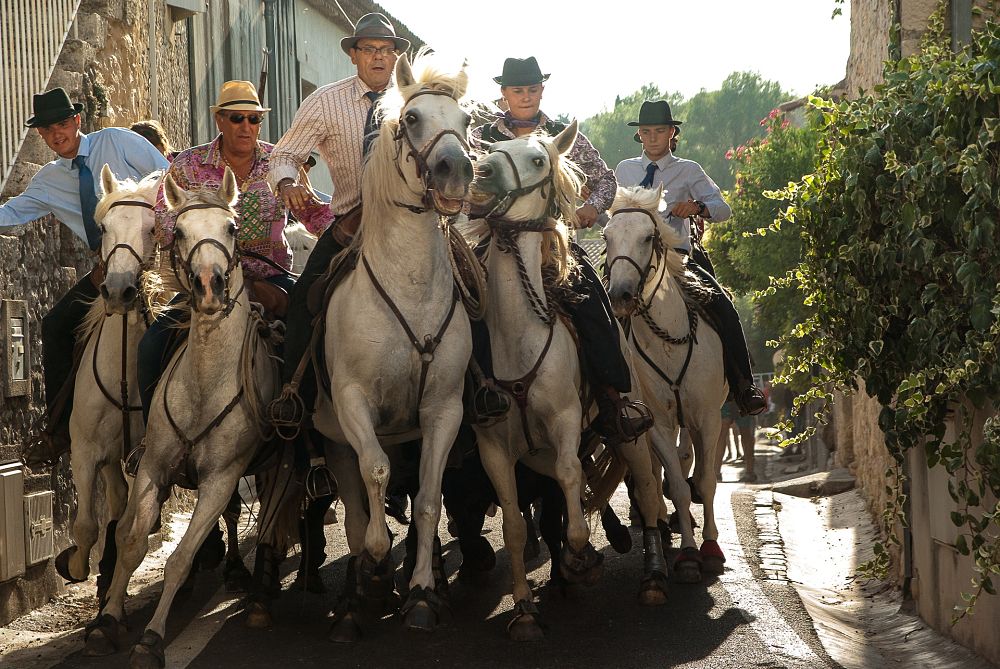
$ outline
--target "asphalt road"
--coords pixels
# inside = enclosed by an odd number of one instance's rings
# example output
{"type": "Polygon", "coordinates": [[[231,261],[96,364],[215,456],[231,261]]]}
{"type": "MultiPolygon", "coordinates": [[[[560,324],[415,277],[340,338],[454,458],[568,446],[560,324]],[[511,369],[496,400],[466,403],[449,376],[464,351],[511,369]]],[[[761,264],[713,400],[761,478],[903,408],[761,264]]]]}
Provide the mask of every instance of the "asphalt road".
{"type": "MultiPolygon", "coordinates": [[[[500,514],[489,520],[487,537],[498,551],[498,565],[487,585],[475,585],[457,579],[457,545],[442,527],[446,568],[451,578],[451,620],[430,635],[405,632],[398,619],[390,617],[369,624],[362,642],[348,647],[327,642],[328,612],[342,583],[347,560],[343,557],[328,563],[320,570],[329,593],[323,596],[288,590],[276,602],[274,627],[265,631],[245,629],[236,597],[225,592],[217,573],[200,574],[194,594],[175,603],[168,626],[167,666],[212,669],[255,667],[622,667],[763,667],[814,668],[836,666],[822,648],[796,593],[786,581],[766,579],[760,565],[758,531],[752,490],[733,484],[721,484],[717,497],[720,543],[727,556],[726,573],[700,585],[671,584],[668,605],[656,608],[639,607],[636,597],[642,564],[640,531],[632,530],[635,549],[620,556],[609,547],[599,526],[594,532],[594,545],[606,555],[604,578],[592,588],[577,587],[566,593],[545,589],[548,572],[547,553],[543,544],[541,557],[529,565],[541,614],[547,628],[544,642],[520,645],[506,640],[505,629],[511,609],[508,561],[501,545],[500,514]]],[[[111,657],[89,659],[74,650],[54,666],[63,668],[128,667],[128,650],[111,657]]],[[[153,612],[152,603],[135,610],[129,606],[130,647],[153,612]]],[[[343,555],[345,544],[341,525],[327,526],[329,555],[343,555]]],[[[286,585],[290,585],[297,557],[285,562],[286,585]]],[[[628,502],[621,490],[613,502],[621,513],[628,502]]],[[[5,669],[19,667],[16,655],[1,662],[5,669]]],[[[773,556],[774,545],[763,551],[773,556]]]]}

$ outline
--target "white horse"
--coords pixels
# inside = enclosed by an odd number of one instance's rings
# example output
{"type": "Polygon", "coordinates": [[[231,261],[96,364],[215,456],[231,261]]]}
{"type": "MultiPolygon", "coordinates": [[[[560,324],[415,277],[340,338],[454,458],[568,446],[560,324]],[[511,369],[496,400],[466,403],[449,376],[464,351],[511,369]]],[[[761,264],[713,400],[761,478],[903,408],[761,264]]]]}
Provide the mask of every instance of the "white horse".
{"type": "MultiPolygon", "coordinates": [[[[577,347],[571,333],[558,314],[546,285],[565,291],[572,259],[568,247],[566,226],[558,219],[573,220],[581,181],[563,156],[572,148],[578,134],[575,121],[554,138],[536,135],[492,144],[487,155],[478,160],[472,198],[499,202],[485,219],[492,233],[487,260],[489,305],[485,317],[491,336],[494,369],[498,384],[513,395],[515,406],[506,420],[487,427],[476,427],[481,458],[502,503],[504,540],[512,566],[514,611],[507,633],[515,640],[536,640],[543,636],[527,579],[524,562],[525,522],[519,510],[514,474],[519,459],[533,469],[558,481],[566,498],[568,546],[552,560],[561,559],[566,580],[593,582],[600,574],[600,556],[589,543],[589,529],[582,510],[583,474],[579,453],[584,408],[581,401],[582,378],[577,347]]],[[[656,523],[644,532],[646,567],[640,599],[645,605],[665,603],[666,567],[656,523]]],[[[636,474],[636,490],[646,518],[655,518],[659,494],[652,477],[648,448],[634,443],[615,447],[636,474]]],[[[621,469],[612,484],[621,482],[621,469]]]]}
{"type": "Polygon", "coordinates": [[[681,551],[675,562],[676,578],[684,583],[701,580],[701,570],[721,574],[725,558],[717,542],[718,535],[713,508],[716,485],[715,462],[721,423],[721,408],[729,389],[724,375],[722,342],[716,332],[706,324],[698,328],[700,318],[693,302],[703,288],[685,268],[686,259],[673,249],[679,245],[679,239],[661,217],[663,189],[619,188],[611,211],[611,218],[604,232],[607,248],[606,275],[609,283],[608,292],[617,316],[631,318],[630,342],[634,372],[638,379],[642,398],[651,409],[656,423],[646,436],[667,472],[670,496],[678,512],[682,531],[681,551]],[[676,446],[680,426],[688,428],[695,450],[695,484],[704,502],[703,544],[699,553],[696,547],[690,513],[691,491],[685,479],[676,446]]]}
{"type": "Polygon", "coordinates": [[[164,630],[169,607],[190,570],[194,554],[221,515],[262,440],[260,414],[275,391],[277,370],[272,351],[261,335],[257,316],[250,311],[237,244],[238,229],[232,207],[239,197],[235,177],[227,167],[219,191],[185,192],[168,175],[164,183],[165,204],[177,215],[171,263],[183,290],[191,296],[191,319],[186,343],[172,358],[156,390],[149,418],[146,445],[117,535],[118,561],[106,606],[88,632],[86,654],[104,655],[117,649],[128,581],[148,550],[148,536],[176,476],[185,476],[197,485],[198,498],[188,529],[165,565],[163,591],[154,614],[131,654],[132,667],[162,667],[164,663],[164,630]]]}
{"type": "Polygon", "coordinates": [[[100,265],[105,277],[98,296],[81,326],[80,341],[86,341],[74,387],[75,399],[70,419],[72,477],[79,504],[70,531],[74,543],[55,558],[56,571],[69,582],[86,581],[90,572],[90,555],[99,533],[95,503],[96,478],[99,473],[104,480],[107,509],[105,543],[98,579],[98,598],[102,606],[115,563],[115,528],[124,511],[128,489],[121,465],[124,456],[141,440],[145,432],[139,401],[136,356],[137,345],[152,318],[150,295],[142,294],[141,277],[155,255],[153,208],[162,173],[156,171],[138,183],[131,180],[117,181],[107,164],[101,171],[103,194],[94,215],[103,230],[100,265]]]}
{"type": "Polygon", "coordinates": [[[344,499],[349,543],[360,564],[382,564],[391,547],[385,524],[384,502],[391,466],[383,446],[422,438],[419,492],[412,511],[418,532],[417,559],[403,611],[407,628],[433,629],[437,618],[432,561],[432,548],[441,511],[441,483],[445,461],[461,424],[464,377],[472,351],[469,320],[458,300],[450,262],[447,230],[442,228],[441,215],[457,214],[473,175],[467,140],[470,117],[459,104],[467,85],[466,71],[447,75],[420,57],[416,76],[405,54],[395,64],[395,86],[389,89],[380,106],[385,119],[362,175],[363,216],[353,247],[360,253],[357,268],[336,288],[326,309],[325,370],[331,392],[319,394],[314,421],[316,428],[332,442],[351,445],[356,453],[370,513],[362,542],[356,532],[364,511],[361,500],[344,499]]]}

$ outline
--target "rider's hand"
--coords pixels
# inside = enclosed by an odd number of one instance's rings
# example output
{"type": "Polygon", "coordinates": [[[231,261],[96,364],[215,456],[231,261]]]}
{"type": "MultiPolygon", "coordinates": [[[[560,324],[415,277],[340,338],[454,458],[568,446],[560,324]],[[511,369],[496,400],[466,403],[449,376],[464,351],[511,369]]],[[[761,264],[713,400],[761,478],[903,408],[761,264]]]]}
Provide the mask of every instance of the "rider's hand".
{"type": "Polygon", "coordinates": [[[589,204],[586,204],[579,208],[576,213],[577,219],[576,223],[578,228],[590,228],[596,223],[598,216],[598,212],[594,206],[589,204]]]}
{"type": "Polygon", "coordinates": [[[699,214],[701,206],[693,200],[689,200],[685,202],[680,202],[676,204],[671,211],[671,215],[681,218],[685,218],[699,214]]]}
{"type": "Polygon", "coordinates": [[[293,182],[282,182],[279,186],[279,195],[286,207],[290,209],[298,216],[304,214],[307,208],[320,203],[309,189],[293,182]]]}

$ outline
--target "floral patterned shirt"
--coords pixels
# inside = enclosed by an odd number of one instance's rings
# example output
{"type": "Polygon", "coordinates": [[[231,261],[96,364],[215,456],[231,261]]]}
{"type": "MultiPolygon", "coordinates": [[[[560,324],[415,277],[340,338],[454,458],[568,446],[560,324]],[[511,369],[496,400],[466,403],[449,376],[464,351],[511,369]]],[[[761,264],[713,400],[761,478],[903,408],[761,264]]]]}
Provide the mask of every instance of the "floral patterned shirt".
{"type": "MultiPolygon", "coordinates": [[[[589,139],[582,133],[578,133],[576,140],[567,157],[579,167],[586,177],[586,188],[590,191],[584,203],[594,206],[599,214],[607,210],[613,203],[617,188],[615,173],[609,168],[589,139]]],[[[507,127],[502,116],[490,125],[477,127],[472,132],[473,139],[478,143],[482,139],[484,130],[489,129],[488,136],[513,139],[517,136],[507,127]]],[[[561,123],[557,125],[542,112],[537,129],[552,134],[551,130],[562,127],[561,123]]]]}
{"type": "MultiPolygon", "coordinates": [[[[255,162],[247,179],[239,185],[240,194],[235,207],[239,229],[238,241],[241,249],[266,257],[285,269],[291,269],[291,255],[284,232],[287,217],[284,203],[272,193],[267,181],[272,144],[258,140],[255,162]]],[[[188,190],[220,188],[227,164],[221,153],[221,134],[210,143],[188,149],[176,155],[168,171],[179,187],[188,190]]],[[[155,235],[161,246],[169,246],[173,240],[173,231],[176,217],[167,210],[161,190],[157,198],[155,235]]],[[[300,220],[310,232],[320,235],[334,219],[327,205],[318,205],[300,220]]],[[[259,260],[244,255],[241,262],[246,278],[262,279],[279,274],[278,270],[259,260]]]]}

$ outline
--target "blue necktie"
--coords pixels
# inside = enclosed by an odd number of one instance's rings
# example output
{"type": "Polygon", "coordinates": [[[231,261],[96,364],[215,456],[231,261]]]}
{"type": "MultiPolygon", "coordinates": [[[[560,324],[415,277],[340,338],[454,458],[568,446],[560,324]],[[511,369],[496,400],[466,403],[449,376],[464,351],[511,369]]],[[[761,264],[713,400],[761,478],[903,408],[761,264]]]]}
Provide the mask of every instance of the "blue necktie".
{"type": "Polygon", "coordinates": [[[366,156],[369,152],[371,145],[375,138],[379,127],[375,117],[375,110],[376,102],[382,97],[383,92],[368,91],[363,95],[371,102],[366,118],[364,128],[363,150],[362,157],[366,156]]]}
{"type": "Polygon", "coordinates": [[[93,174],[85,162],[85,156],[77,155],[72,161],[79,173],[79,187],[81,206],[81,212],[87,237],[88,244],[91,250],[96,250],[100,247],[102,234],[95,220],[94,215],[98,201],[95,191],[93,174]]]}
{"type": "Polygon", "coordinates": [[[653,184],[654,173],[658,168],[658,164],[655,162],[651,162],[646,169],[646,174],[644,179],[640,182],[639,186],[643,188],[652,188],[653,184]]]}

